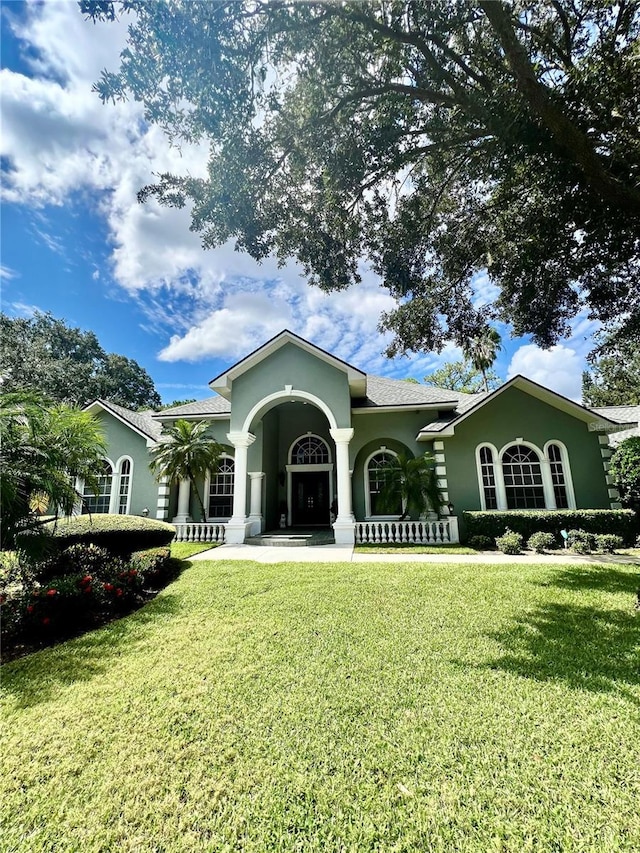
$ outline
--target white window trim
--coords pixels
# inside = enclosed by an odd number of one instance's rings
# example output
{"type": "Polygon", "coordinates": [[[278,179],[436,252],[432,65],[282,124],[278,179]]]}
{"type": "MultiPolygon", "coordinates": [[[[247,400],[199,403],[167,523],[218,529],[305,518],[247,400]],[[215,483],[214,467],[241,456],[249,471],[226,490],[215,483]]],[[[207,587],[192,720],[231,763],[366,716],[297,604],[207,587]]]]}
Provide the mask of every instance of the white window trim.
{"type": "Polygon", "coordinates": [[[480,452],[483,447],[490,449],[493,455],[497,505],[496,511],[503,512],[511,511],[516,512],[521,510],[509,510],[507,504],[507,497],[502,464],[502,458],[505,451],[511,447],[519,445],[529,448],[536,453],[540,464],[545,505],[545,509],[550,510],[556,509],[556,503],[548,451],[549,445],[557,445],[560,451],[567,495],[568,509],[575,509],[576,505],[568,453],[565,444],[557,439],[549,439],[542,450],[536,445],[524,439],[518,439],[507,442],[499,451],[491,442],[481,442],[475,449],[476,460],[477,478],[481,508],[486,511],[480,452]]]}
{"type": "MultiPolygon", "coordinates": [[[[74,509],[74,514],[81,515],[84,509],[84,504],[85,480],[82,478],[76,478],[76,490],[79,496],[78,503],[74,509]]],[[[108,457],[103,457],[103,461],[108,463],[111,466],[112,474],[111,490],[109,498],[109,514],[112,514],[112,509],[114,489],[114,481],[116,478],[116,468],[112,460],[108,457]]]]}
{"type": "MultiPolygon", "coordinates": [[[[369,477],[369,462],[376,456],[382,453],[398,458],[398,453],[385,446],[381,446],[372,452],[366,459],[364,465],[364,480],[365,502],[365,520],[388,521],[396,521],[400,519],[401,514],[373,515],[371,511],[371,499],[369,477]]],[[[403,513],[405,509],[405,503],[403,500],[403,513]]]]}
{"type": "Polygon", "coordinates": [[[127,496],[126,510],[125,514],[129,516],[130,512],[133,481],[134,461],[127,453],[118,458],[112,478],[112,484],[109,513],[114,514],[119,514],[120,489],[122,474],[122,462],[129,461],[130,465],[129,480],[127,496]]]}
{"type": "Polygon", "coordinates": [[[298,436],[290,445],[287,455],[287,467],[292,466],[298,469],[314,470],[314,466],[330,465],[332,468],[319,467],[315,467],[315,470],[332,470],[333,466],[330,446],[326,440],[321,436],[312,432],[308,432],[298,436]],[[322,442],[327,449],[328,463],[319,463],[297,464],[292,461],[293,448],[301,441],[310,438],[315,438],[322,442]]]}
{"type": "MultiPolygon", "coordinates": [[[[206,518],[207,522],[216,523],[224,523],[228,522],[230,518],[220,517],[212,517],[208,515],[209,507],[209,493],[211,481],[211,473],[208,469],[204,481],[203,505],[206,507],[206,518]]],[[[234,465],[234,492],[235,490],[235,458],[229,452],[223,452],[218,459],[228,459],[232,461],[234,465]]],[[[232,512],[233,510],[233,492],[231,496],[232,502],[232,512]]]]}

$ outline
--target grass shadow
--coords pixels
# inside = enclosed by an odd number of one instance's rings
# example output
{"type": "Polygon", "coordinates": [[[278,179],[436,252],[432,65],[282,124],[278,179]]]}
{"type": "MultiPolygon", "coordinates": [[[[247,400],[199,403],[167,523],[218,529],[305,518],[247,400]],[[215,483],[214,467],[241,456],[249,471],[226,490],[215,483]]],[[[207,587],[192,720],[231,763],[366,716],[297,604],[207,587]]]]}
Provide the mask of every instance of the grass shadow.
{"type": "Polygon", "coordinates": [[[489,634],[504,650],[504,654],[483,665],[537,681],[562,681],[574,688],[594,692],[617,692],[639,705],[638,694],[631,689],[640,683],[640,617],[635,613],[631,603],[628,611],[600,609],[569,604],[551,603],[523,616],[508,630],[489,634]]]}
{"type": "MultiPolygon", "coordinates": [[[[5,696],[11,696],[19,708],[26,708],[44,702],[59,690],[80,681],[86,681],[107,671],[115,658],[137,653],[137,646],[161,618],[175,616],[182,608],[182,597],[168,592],[162,592],[135,611],[109,622],[101,627],[6,663],[2,668],[2,691],[5,696]]],[[[187,561],[181,561],[182,565],[175,578],[191,564],[187,561]]]]}
{"type": "Polygon", "coordinates": [[[548,581],[540,585],[546,587],[557,587],[573,590],[599,590],[614,593],[628,593],[632,599],[640,586],[640,564],[636,573],[605,565],[591,565],[587,567],[577,566],[559,571],[548,581]]]}

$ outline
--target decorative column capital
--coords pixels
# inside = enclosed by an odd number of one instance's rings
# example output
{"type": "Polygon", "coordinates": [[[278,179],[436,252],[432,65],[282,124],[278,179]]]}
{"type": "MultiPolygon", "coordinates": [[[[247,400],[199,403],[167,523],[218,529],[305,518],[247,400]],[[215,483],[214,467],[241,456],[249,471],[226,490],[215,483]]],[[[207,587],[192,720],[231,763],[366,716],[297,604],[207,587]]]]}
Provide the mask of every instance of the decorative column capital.
{"type": "Polygon", "coordinates": [[[256,440],[256,436],[248,432],[229,432],[226,437],[235,448],[248,447],[256,440]]]}
{"type": "Polygon", "coordinates": [[[263,479],[265,477],[265,473],[263,472],[248,472],[248,475],[251,480],[263,479]]]}
{"type": "Polygon", "coordinates": [[[331,428],[329,432],[334,441],[338,444],[348,444],[352,438],[354,434],[354,428],[331,428]]]}

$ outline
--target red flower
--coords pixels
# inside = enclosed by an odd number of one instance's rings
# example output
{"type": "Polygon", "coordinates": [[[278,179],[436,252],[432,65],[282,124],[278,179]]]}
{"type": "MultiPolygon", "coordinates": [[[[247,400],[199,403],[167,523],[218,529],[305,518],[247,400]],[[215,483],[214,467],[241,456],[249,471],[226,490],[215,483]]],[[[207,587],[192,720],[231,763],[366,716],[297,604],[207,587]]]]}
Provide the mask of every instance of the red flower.
{"type": "Polygon", "coordinates": [[[92,592],[92,588],[91,586],[87,586],[86,588],[85,586],[84,593],[87,594],[91,594],[92,592]]]}
{"type": "Polygon", "coordinates": [[[49,589],[46,594],[49,597],[54,597],[58,592],[57,590],[52,588],[53,589],[49,589]]]}
{"type": "Polygon", "coordinates": [[[82,584],[87,584],[91,582],[92,580],[92,576],[87,575],[83,577],[80,582],[82,584]]]}
{"type": "Polygon", "coordinates": [[[42,620],[42,624],[47,625],[50,623],[50,618],[48,617],[44,617],[42,620]]]}
{"type": "Polygon", "coordinates": [[[129,575],[132,576],[132,577],[137,575],[138,574],[137,570],[133,569],[132,569],[130,570],[129,571],[129,575]]]}
{"type": "Polygon", "coordinates": [[[111,592],[114,588],[114,586],[110,583],[104,583],[103,586],[104,590],[108,592],[111,592]]]}
{"type": "Polygon", "coordinates": [[[123,595],[123,591],[121,588],[117,588],[116,591],[116,596],[120,597],[121,596],[123,595]]]}
{"type": "Polygon", "coordinates": [[[34,609],[34,606],[32,605],[28,605],[26,609],[26,612],[29,614],[33,613],[34,609]]]}

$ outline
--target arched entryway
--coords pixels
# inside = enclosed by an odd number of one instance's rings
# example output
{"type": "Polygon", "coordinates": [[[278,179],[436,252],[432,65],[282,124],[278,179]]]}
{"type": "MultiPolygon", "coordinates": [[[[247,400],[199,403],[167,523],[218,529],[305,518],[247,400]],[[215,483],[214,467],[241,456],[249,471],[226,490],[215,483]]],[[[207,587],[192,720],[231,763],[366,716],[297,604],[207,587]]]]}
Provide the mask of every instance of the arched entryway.
{"type": "Polygon", "coordinates": [[[292,527],[327,527],[336,519],[331,517],[332,507],[334,503],[335,473],[329,444],[322,436],[309,432],[295,439],[289,450],[287,468],[287,484],[288,524],[292,527]]]}

